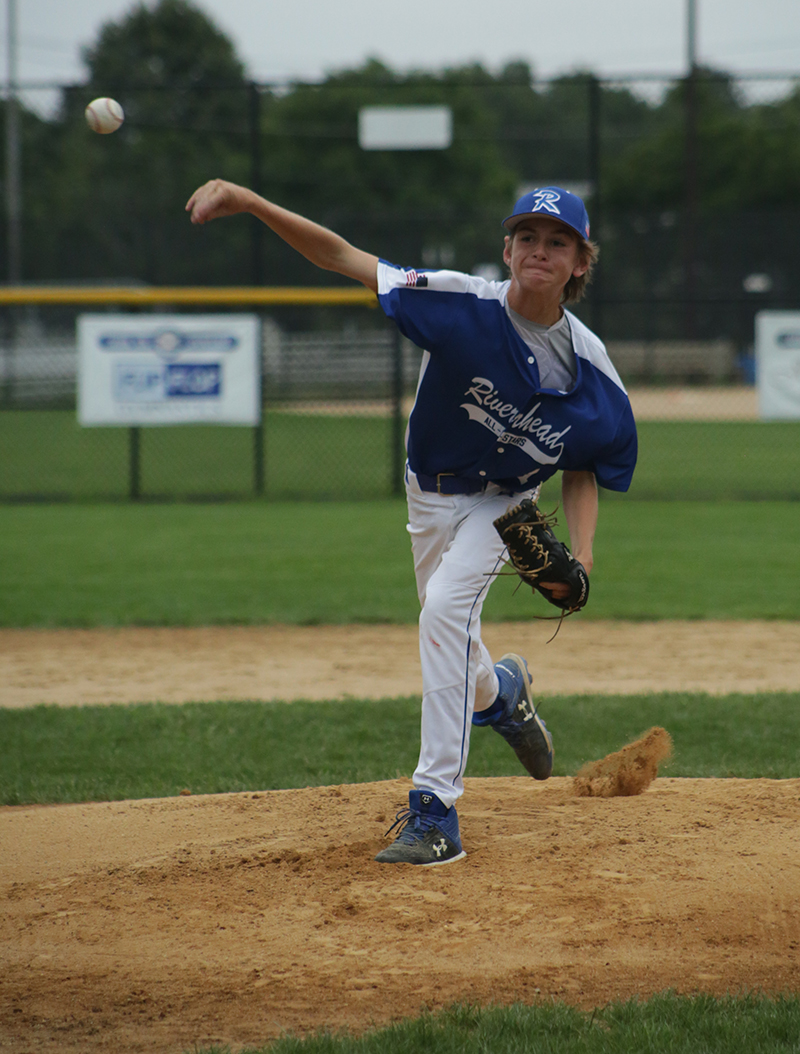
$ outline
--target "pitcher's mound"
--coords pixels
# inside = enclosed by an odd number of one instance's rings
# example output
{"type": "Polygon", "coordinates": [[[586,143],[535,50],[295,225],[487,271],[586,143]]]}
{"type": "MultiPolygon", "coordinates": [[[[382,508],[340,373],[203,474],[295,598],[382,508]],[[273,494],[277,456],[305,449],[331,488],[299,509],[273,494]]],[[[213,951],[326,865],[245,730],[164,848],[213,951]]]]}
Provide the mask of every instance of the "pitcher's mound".
{"type": "Polygon", "coordinates": [[[576,796],[571,778],[557,777],[542,783],[523,777],[469,780],[458,808],[466,859],[441,868],[376,864],[392,815],[408,801],[409,781],[122,802],[0,809],[0,1049],[11,1054],[174,1054],[199,1047],[257,1047],[282,1034],[320,1029],[364,1029],[454,1003],[568,1002],[589,1009],[617,999],[644,998],[666,989],[723,994],[749,989],[773,993],[800,991],[798,888],[800,884],[800,780],[656,779],[645,793],[626,797],[576,796]]]}

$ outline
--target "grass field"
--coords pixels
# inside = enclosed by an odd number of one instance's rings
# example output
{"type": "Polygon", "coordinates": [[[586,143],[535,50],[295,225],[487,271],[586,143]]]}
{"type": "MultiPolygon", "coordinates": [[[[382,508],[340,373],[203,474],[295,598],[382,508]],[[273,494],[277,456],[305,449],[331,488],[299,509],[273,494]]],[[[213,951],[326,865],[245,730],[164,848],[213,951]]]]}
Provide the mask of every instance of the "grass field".
{"type": "MultiPolygon", "coordinates": [[[[463,1006],[411,1020],[355,1038],[329,1035],[282,1039],[262,1048],[241,1050],[239,1054],[743,1054],[796,1054],[800,1029],[800,999],[790,996],[773,1000],[756,996],[716,999],[706,996],[682,998],[666,992],[646,1001],[616,1003],[585,1013],[564,1004],[481,1008],[463,1006]]],[[[192,1054],[230,1054],[217,1047],[195,1050],[192,1054]]]]}
{"type": "MultiPolygon", "coordinates": [[[[417,607],[403,502],[395,500],[207,503],[203,504],[0,504],[0,626],[174,625],[417,621],[417,607]]],[[[357,782],[409,775],[418,750],[419,699],[324,703],[240,703],[0,710],[0,801],[9,804],[104,800],[357,782]]],[[[582,618],[800,618],[800,503],[681,500],[675,498],[799,496],[800,429],[793,425],[696,425],[648,423],[641,427],[642,455],[632,498],[656,495],[668,500],[644,502],[609,496],[602,502],[591,603],[582,618]]],[[[412,1019],[358,1038],[326,1035],[282,1040],[259,1049],[270,1054],[448,1054],[490,1051],[494,1054],[607,1054],[630,1051],[664,1054],[800,1052],[800,1001],[794,993],[778,1000],[734,993],[723,999],[664,994],[643,1002],[611,1004],[587,1015],[565,1004],[458,1009],[412,1019]]],[[[560,697],[542,700],[541,709],[556,736],[556,775],[568,775],[657,723],[670,729],[676,750],[665,776],[799,777],[800,693],[716,697],[659,693],[632,697],[560,697]]],[[[388,492],[389,422],[375,419],[299,419],[266,422],[268,496],[335,497],[380,498],[388,492]]],[[[36,493],[124,496],[128,485],[125,430],[77,430],[72,414],[2,414],[0,418],[0,496],[36,493]]],[[[143,482],[147,494],[247,494],[252,480],[252,431],[209,429],[148,430],[143,436],[143,482]]],[[[519,766],[498,735],[476,729],[467,776],[517,775],[519,766]]],[[[550,611],[506,577],[495,583],[484,611],[488,619],[521,619],[550,611]]]]}
{"type": "MultiPolygon", "coordinates": [[[[800,422],[643,422],[639,423],[640,457],[630,495],[632,499],[800,499],[800,422]]],[[[265,493],[268,498],[353,499],[381,498],[392,494],[392,421],[388,418],[267,411],[264,420],[265,493]]],[[[0,411],[0,498],[124,498],[129,492],[128,428],[79,428],[73,411],[68,410],[0,411]]],[[[189,426],[141,429],[141,494],[152,497],[177,496],[192,498],[207,496],[246,497],[253,494],[253,429],[247,428],[189,426]]]]}
{"type": "MultiPolygon", "coordinates": [[[[416,764],[419,740],[419,698],[374,701],[267,703],[257,702],[67,708],[47,707],[0,711],[0,804],[71,802],[173,796],[185,789],[198,793],[276,789],[376,781],[408,775],[416,764]]],[[[583,764],[620,748],[653,725],[667,726],[674,740],[674,757],[663,772],[678,777],[800,778],[800,692],[718,697],[699,694],[657,693],[639,696],[584,696],[544,698],[539,705],[556,743],[555,775],[574,775],[583,764]]],[[[519,764],[502,739],[488,730],[473,731],[468,777],[519,775],[519,764]]]]}
{"type": "MultiPolygon", "coordinates": [[[[299,503],[0,505],[1,626],[183,625],[284,623],[413,622],[419,617],[403,501],[299,503]]],[[[800,618],[800,503],[616,502],[602,502],[590,602],[581,618],[800,618]]],[[[484,611],[487,620],[522,619],[552,612],[544,601],[517,587],[516,577],[501,577],[493,586],[484,611]]]]}
{"type": "MultiPolygon", "coordinates": [[[[265,494],[270,498],[355,499],[385,497],[391,493],[391,464],[392,422],[388,417],[332,416],[275,412],[264,415],[265,494]]],[[[73,411],[0,411],[0,498],[41,496],[51,498],[125,498],[129,493],[129,428],[80,428],[73,411]]],[[[146,496],[215,497],[248,497],[254,493],[254,429],[243,427],[185,426],[140,429],[141,493],[146,496]]]]}

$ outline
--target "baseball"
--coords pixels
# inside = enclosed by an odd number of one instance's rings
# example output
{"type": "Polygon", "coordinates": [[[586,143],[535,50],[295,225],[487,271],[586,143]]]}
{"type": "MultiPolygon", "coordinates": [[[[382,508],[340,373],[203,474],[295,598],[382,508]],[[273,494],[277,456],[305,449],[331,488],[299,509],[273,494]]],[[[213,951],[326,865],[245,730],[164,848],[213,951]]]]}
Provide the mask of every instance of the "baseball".
{"type": "Polygon", "coordinates": [[[101,134],[109,134],[117,130],[124,121],[124,113],[122,107],[115,99],[103,97],[94,100],[86,107],[85,114],[87,123],[94,132],[101,134]]]}

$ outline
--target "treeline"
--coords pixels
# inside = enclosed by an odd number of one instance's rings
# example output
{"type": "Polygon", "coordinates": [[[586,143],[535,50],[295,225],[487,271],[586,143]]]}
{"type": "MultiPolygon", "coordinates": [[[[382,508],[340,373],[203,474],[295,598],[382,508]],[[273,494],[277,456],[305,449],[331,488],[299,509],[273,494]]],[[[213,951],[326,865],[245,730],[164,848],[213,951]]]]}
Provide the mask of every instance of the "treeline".
{"type": "MultiPolygon", "coordinates": [[[[599,84],[586,72],[539,84],[526,62],[512,62],[495,74],[479,65],[399,74],[375,59],[313,85],[254,86],[228,37],[187,0],[162,0],[153,7],[136,6],[119,21],[106,24],[85,54],[86,80],[63,89],[59,111],[49,120],[23,110],[23,277],[27,281],[132,279],[155,284],[305,283],[327,281],[246,218],[192,229],[182,209],[195,186],[214,175],[258,186],[264,194],[337,230],[364,248],[401,263],[455,266],[467,270],[500,260],[502,240],[499,224],[521,185],[554,182],[595,186],[604,258],[604,289],[678,291],[686,242],[679,237],[687,199],[687,82],[675,82],[652,101],[623,85],[599,84]],[[364,152],[357,143],[357,118],[364,105],[447,103],[454,113],[454,142],[444,151],[364,152]],[[101,94],[118,98],[127,113],[123,128],[109,137],[93,135],[82,120],[85,103],[101,94]],[[646,255],[657,243],[656,260],[646,255]]],[[[693,85],[696,134],[692,222],[726,230],[725,216],[763,217],[771,232],[778,216],[800,210],[800,87],[768,102],[754,102],[722,71],[700,70],[693,85]]],[[[714,254],[727,256],[712,281],[703,262],[702,235],[696,276],[709,289],[740,287],[743,274],[775,265],[775,253],[748,234],[747,256],[734,263],[723,243],[714,242],[714,254]]]]}

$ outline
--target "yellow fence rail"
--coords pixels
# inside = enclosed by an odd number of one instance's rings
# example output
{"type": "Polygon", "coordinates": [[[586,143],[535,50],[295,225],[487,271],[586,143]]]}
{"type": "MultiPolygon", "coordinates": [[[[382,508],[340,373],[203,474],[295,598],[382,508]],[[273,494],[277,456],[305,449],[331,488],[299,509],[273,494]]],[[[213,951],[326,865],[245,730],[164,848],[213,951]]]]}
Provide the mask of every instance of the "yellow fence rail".
{"type": "Polygon", "coordinates": [[[366,288],[314,287],[204,287],[71,286],[0,286],[0,306],[109,304],[130,305],[252,305],[359,305],[377,307],[376,295],[366,288]]]}

